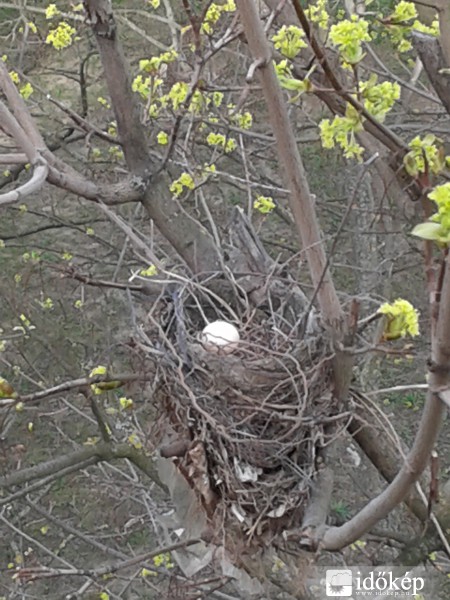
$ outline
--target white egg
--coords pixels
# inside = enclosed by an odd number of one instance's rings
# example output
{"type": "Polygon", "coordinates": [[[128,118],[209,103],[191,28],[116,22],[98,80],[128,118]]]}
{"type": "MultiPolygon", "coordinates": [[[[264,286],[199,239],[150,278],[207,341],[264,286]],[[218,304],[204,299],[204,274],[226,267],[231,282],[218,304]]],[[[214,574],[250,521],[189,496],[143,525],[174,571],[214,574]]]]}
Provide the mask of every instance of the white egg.
{"type": "Polygon", "coordinates": [[[210,352],[217,353],[222,353],[229,354],[237,349],[240,338],[238,330],[234,325],[225,321],[218,320],[207,325],[203,330],[200,339],[205,349],[210,352]]]}

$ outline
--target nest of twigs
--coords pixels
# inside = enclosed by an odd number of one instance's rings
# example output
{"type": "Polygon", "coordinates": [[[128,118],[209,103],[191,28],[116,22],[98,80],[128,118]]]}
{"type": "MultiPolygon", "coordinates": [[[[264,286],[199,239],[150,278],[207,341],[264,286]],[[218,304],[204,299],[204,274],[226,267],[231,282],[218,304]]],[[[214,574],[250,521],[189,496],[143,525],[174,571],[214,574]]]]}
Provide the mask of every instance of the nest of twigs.
{"type": "Polygon", "coordinates": [[[245,533],[248,539],[272,539],[283,532],[299,527],[308,502],[311,485],[317,471],[320,451],[328,439],[328,431],[340,418],[332,404],[330,386],[331,349],[308,304],[303,314],[289,315],[284,302],[268,302],[256,309],[243,300],[232,307],[214,293],[186,284],[162,300],[164,307],[155,307],[150,315],[149,337],[159,350],[158,366],[160,386],[157,400],[162,414],[157,426],[158,431],[170,432],[161,443],[163,455],[171,459],[196,493],[215,531],[219,531],[218,520],[230,527],[245,533]],[[202,343],[200,334],[206,323],[224,319],[238,327],[242,339],[232,353],[208,351],[202,343]]]}

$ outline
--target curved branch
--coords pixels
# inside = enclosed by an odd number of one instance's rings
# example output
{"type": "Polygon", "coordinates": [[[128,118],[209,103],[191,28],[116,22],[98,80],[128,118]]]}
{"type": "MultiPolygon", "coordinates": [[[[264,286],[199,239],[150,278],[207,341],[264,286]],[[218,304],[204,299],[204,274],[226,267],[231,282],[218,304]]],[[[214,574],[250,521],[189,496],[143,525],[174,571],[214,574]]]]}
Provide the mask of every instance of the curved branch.
{"type": "Polygon", "coordinates": [[[105,185],[99,186],[87,179],[61,160],[55,157],[46,145],[30,114],[24,101],[11,79],[4,63],[0,60],[0,86],[7,99],[13,113],[12,115],[4,103],[0,101],[0,121],[2,125],[15,141],[25,152],[31,164],[36,164],[40,161],[45,160],[49,168],[47,178],[49,182],[61,188],[93,201],[101,200],[106,204],[116,204],[141,200],[142,192],[132,179],[112,185],[105,185]]]}
{"type": "Polygon", "coordinates": [[[450,259],[447,255],[440,299],[439,313],[435,336],[432,341],[432,349],[431,366],[429,372],[429,389],[418,430],[412,447],[402,467],[390,485],[380,494],[371,501],[356,515],[342,526],[328,528],[322,540],[322,547],[327,550],[338,550],[357,540],[377,523],[406,498],[412,485],[417,481],[427,465],[441,427],[445,412],[445,405],[442,401],[439,394],[450,388],[450,259]]]}
{"type": "Polygon", "coordinates": [[[0,206],[6,206],[17,202],[21,200],[25,197],[39,190],[45,184],[49,170],[47,163],[36,166],[34,169],[32,177],[28,182],[9,192],[0,195],[0,206]]]}

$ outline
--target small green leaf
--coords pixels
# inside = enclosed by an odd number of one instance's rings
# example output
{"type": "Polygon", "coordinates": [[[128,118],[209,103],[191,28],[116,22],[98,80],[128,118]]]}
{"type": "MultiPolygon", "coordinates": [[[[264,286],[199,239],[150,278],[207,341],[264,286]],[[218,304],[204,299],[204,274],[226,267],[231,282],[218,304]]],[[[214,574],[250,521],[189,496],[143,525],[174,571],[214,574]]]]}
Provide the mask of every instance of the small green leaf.
{"type": "Polygon", "coordinates": [[[427,223],[421,223],[415,226],[411,233],[413,235],[421,238],[427,240],[441,240],[442,228],[439,223],[425,222],[427,223]]]}

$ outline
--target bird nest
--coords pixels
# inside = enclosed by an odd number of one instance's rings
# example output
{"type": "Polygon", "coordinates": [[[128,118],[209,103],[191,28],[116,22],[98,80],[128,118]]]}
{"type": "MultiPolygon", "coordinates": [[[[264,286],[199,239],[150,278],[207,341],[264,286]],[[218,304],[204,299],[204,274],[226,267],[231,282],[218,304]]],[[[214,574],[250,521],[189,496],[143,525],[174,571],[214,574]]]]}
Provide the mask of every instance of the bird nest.
{"type": "Polygon", "coordinates": [[[311,485],[319,466],[321,450],[329,439],[329,431],[341,418],[331,400],[330,381],[332,353],[324,333],[302,295],[304,313],[287,319],[286,304],[269,300],[262,308],[252,309],[247,301],[232,309],[214,294],[204,294],[187,286],[172,295],[156,320],[152,315],[152,341],[159,349],[158,365],[160,386],[156,398],[160,416],[154,434],[158,433],[163,455],[171,460],[196,494],[214,531],[223,531],[222,524],[246,533],[247,539],[269,540],[290,529],[299,527],[308,502],[311,485]],[[220,349],[213,351],[202,343],[201,332],[205,324],[218,319],[234,323],[240,332],[240,340],[230,353],[220,349]]]}

